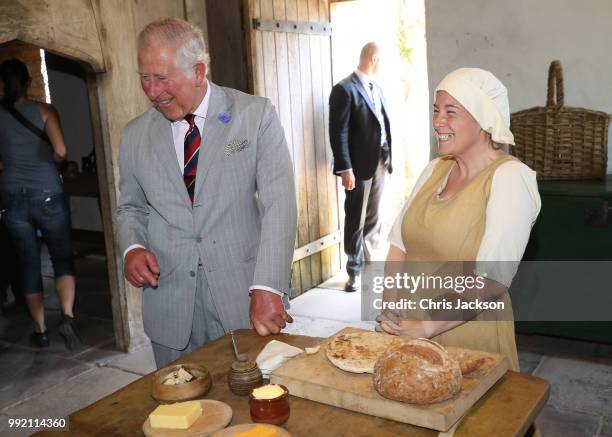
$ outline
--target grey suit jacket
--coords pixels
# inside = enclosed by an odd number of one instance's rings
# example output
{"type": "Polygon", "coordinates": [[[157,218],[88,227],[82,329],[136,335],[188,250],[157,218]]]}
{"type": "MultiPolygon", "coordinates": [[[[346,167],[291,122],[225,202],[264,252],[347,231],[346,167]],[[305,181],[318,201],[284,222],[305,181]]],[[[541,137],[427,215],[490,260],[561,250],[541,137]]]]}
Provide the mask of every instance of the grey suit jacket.
{"type": "Polygon", "coordinates": [[[117,210],[118,238],[122,254],[131,244],[141,244],[157,256],[161,271],[157,288],[143,288],[143,319],[145,331],[152,341],[177,349],[187,346],[191,330],[196,286],[198,262],[202,263],[215,305],[225,329],[249,328],[249,286],[254,285],[267,286],[287,294],[290,288],[291,268],[297,224],[297,215],[292,164],[283,129],[270,101],[231,89],[217,86],[209,82],[212,94],[203,131],[197,172],[194,203],[192,208],[183,180],[182,171],[176,159],[170,122],[153,108],[130,122],[124,130],[120,150],[120,198],[117,210]]]}

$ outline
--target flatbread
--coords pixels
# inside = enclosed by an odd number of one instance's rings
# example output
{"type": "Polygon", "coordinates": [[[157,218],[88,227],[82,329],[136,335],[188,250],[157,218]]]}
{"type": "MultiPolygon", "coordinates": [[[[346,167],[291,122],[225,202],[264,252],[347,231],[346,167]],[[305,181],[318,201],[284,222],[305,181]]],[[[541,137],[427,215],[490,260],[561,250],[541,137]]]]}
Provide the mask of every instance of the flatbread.
{"type": "Polygon", "coordinates": [[[464,375],[480,370],[489,362],[493,361],[492,357],[483,356],[482,353],[454,347],[447,347],[448,354],[449,358],[458,362],[460,366],[461,372],[464,375]]]}
{"type": "Polygon", "coordinates": [[[404,339],[399,337],[387,334],[370,331],[361,332],[338,334],[330,339],[326,346],[326,355],[330,362],[337,367],[343,370],[354,373],[373,373],[375,364],[380,355],[381,355],[389,349],[408,341],[408,338],[404,339]]]}

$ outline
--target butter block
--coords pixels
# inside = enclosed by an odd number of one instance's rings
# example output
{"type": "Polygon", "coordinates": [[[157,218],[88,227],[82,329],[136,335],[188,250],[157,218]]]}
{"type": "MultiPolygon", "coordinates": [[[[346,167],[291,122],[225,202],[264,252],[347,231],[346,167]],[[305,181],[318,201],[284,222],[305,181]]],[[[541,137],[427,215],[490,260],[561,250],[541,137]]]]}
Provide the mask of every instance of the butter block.
{"type": "Polygon", "coordinates": [[[253,429],[236,434],[232,437],[277,437],[277,433],[275,429],[261,425],[256,425],[253,429]]]}
{"type": "Polygon", "coordinates": [[[199,401],[187,401],[165,405],[159,405],[149,416],[151,427],[154,428],[187,429],[202,415],[202,408],[199,401]]]}
{"type": "Polygon", "coordinates": [[[283,388],[278,385],[273,384],[269,384],[253,390],[253,396],[257,399],[264,400],[273,399],[282,396],[284,392],[283,388]]]}

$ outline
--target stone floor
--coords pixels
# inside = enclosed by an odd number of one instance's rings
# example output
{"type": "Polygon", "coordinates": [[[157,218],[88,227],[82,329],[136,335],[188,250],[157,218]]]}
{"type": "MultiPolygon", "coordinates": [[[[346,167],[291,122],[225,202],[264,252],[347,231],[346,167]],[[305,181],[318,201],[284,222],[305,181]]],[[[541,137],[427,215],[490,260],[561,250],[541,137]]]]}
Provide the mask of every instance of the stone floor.
{"type": "Polygon", "coordinates": [[[0,435],[29,435],[25,433],[9,432],[8,417],[63,417],[113,392],[140,377],[154,370],[153,356],[149,346],[128,354],[120,353],[115,347],[109,289],[106,273],[106,258],[98,255],[91,255],[77,259],[78,282],[75,311],[78,326],[84,342],[83,348],[72,352],[65,349],[63,342],[56,329],[60,316],[57,298],[53,291],[53,280],[43,277],[46,299],[46,321],[52,346],[41,350],[29,346],[28,338],[32,329],[32,324],[24,308],[18,307],[0,315],[0,435]]]}
{"type": "MultiPolygon", "coordinates": [[[[72,412],[88,405],[155,369],[150,347],[146,346],[129,354],[117,352],[114,342],[108,282],[105,273],[105,258],[95,254],[80,258],[77,262],[78,272],[78,296],[76,310],[79,320],[78,324],[85,344],[82,350],[68,352],[54,329],[59,319],[56,298],[51,291],[47,298],[47,317],[52,346],[40,351],[27,345],[32,323],[23,309],[0,314],[0,436],[28,435],[24,433],[9,432],[8,417],[65,417],[72,412]]],[[[547,379],[551,384],[551,399],[536,421],[542,436],[585,437],[597,437],[612,436],[612,346],[549,337],[519,335],[517,339],[522,371],[547,379]]],[[[285,330],[289,333],[326,337],[346,326],[372,327],[372,323],[359,321],[360,298],[358,293],[344,293],[341,289],[344,279],[340,275],[292,301],[292,310],[295,322],[285,330]]],[[[52,290],[52,281],[45,281],[46,290],[52,290]]]]}

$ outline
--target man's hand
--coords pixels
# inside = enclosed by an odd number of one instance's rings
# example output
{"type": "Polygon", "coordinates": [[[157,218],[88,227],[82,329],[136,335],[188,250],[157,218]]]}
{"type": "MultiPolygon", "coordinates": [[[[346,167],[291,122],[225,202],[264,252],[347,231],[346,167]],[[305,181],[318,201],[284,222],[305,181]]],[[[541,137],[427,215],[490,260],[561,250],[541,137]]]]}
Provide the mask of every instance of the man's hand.
{"type": "Polygon", "coordinates": [[[147,284],[153,287],[157,287],[157,282],[160,272],[159,266],[155,255],[150,251],[143,248],[135,248],[126,253],[124,264],[124,275],[128,282],[135,287],[140,288],[147,284]]]}
{"type": "Polygon", "coordinates": [[[340,174],[340,175],[342,179],[342,184],[345,189],[345,190],[350,191],[354,189],[355,187],[355,178],[354,174],[352,170],[348,170],[341,173],[340,174]]]}
{"type": "Polygon", "coordinates": [[[271,292],[263,290],[252,290],[251,295],[250,312],[251,328],[256,330],[259,335],[264,336],[278,333],[286,326],[286,322],[293,323],[292,317],[285,311],[281,296],[271,292]]]}

